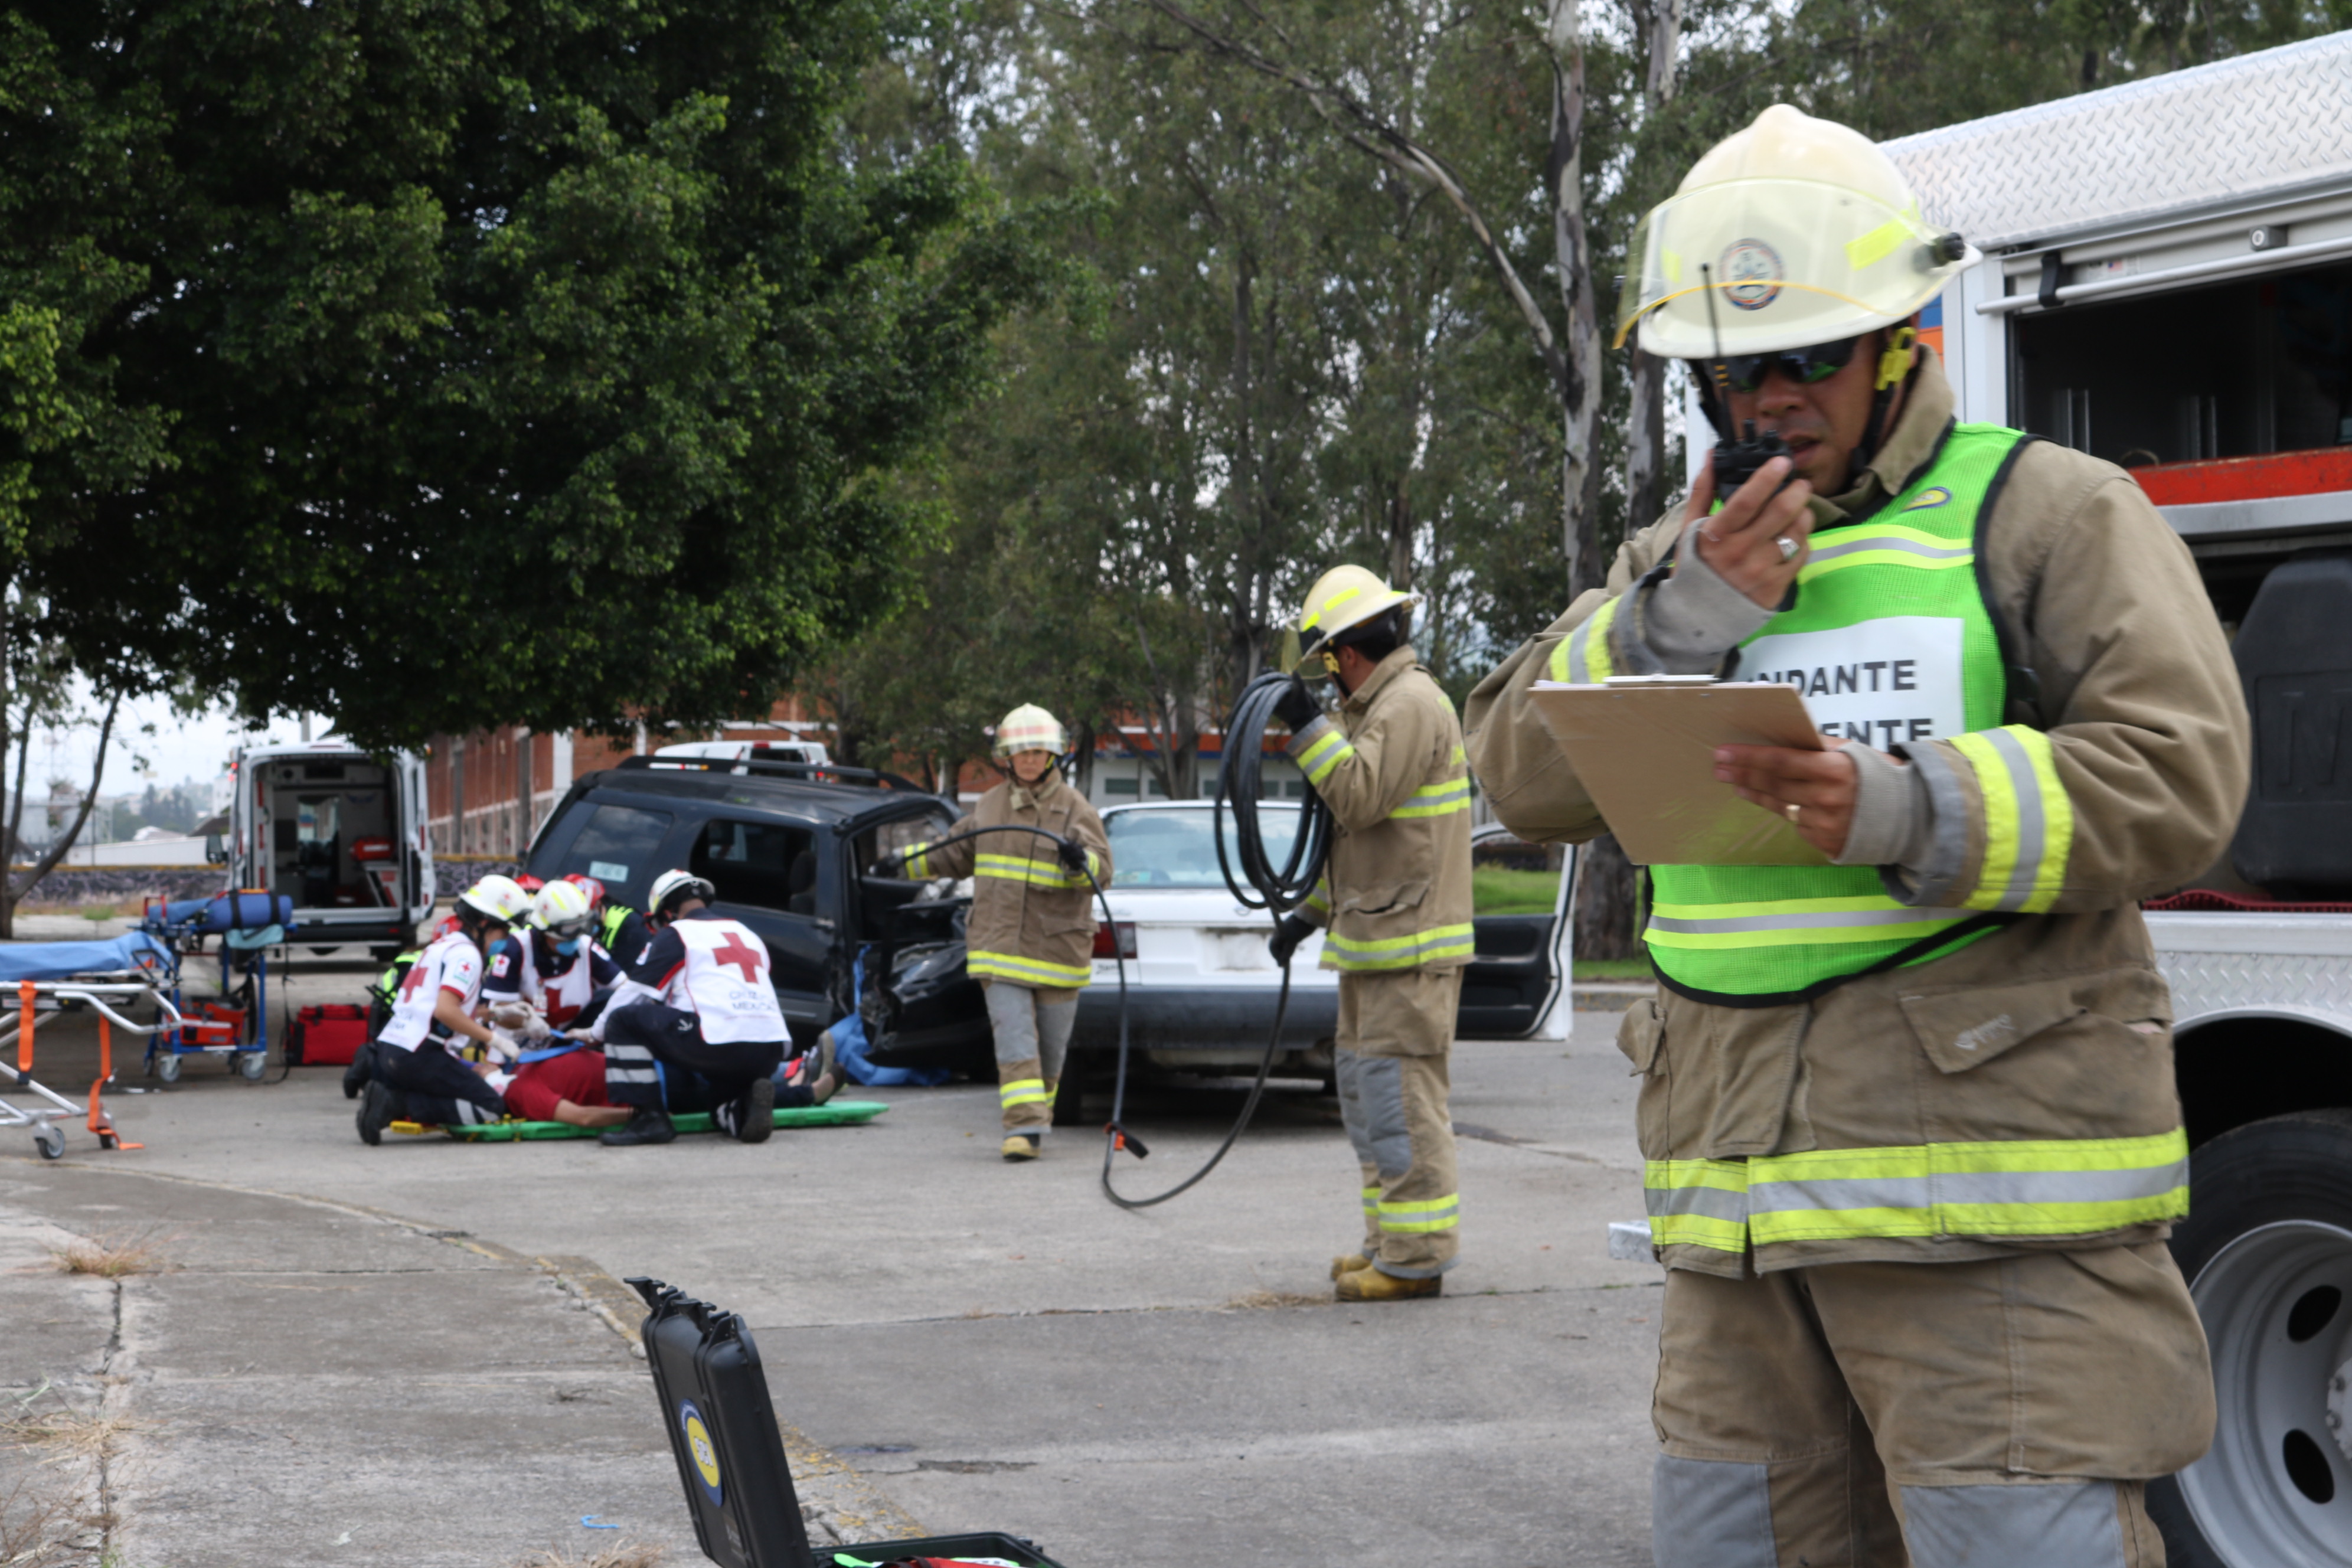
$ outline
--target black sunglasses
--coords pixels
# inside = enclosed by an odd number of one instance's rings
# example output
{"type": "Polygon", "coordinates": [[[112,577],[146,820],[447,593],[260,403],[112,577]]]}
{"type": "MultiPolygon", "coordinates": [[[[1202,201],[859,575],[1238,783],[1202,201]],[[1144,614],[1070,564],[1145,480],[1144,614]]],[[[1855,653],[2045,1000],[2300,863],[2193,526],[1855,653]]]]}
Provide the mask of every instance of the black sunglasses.
{"type": "MultiPolygon", "coordinates": [[[[1731,390],[1744,394],[1756,391],[1769,370],[1776,367],[1798,384],[1813,384],[1830,377],[1850,363],[1862,338],[1858,336],[1834,342],[1766,354],[1727,356],[1723,363],[1731,390]]],[[[1697,362],[1694,371],[1705,384],[1713,384],[1712,362],[1697,362]]]]}

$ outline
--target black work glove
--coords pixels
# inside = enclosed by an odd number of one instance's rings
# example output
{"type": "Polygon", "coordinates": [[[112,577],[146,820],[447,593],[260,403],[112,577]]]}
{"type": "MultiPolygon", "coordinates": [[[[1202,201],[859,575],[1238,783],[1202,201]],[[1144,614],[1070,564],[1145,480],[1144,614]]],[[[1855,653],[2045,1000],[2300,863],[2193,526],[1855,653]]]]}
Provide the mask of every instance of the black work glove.
{"type": "Polygon", "coordinates": [[[1056,857],[1063,868],[1073,877],[1085,877],[1088,869],[1087,852],[1083,847],[1075,841],[1062,840],[1056,843],[1056,857]]]}
{"type": "Polygon", "coordinates": [[[904,861],[900,857],[889,856],[877,860],[869,869],[868,875],[880,878],[898,878],[904,876],[904,861]]]}
{"type": "Polygon", "coordinates": [[[1284,916],[1268,940],[1268,951],[1277,965],[1287,966],[1298,946],[1316,928],[1314,923],[1295,913],[1284,916]]]}
{"type": "Polygon", "coordinates": [[[1274,713],[1297,734],[1322,716],[1322,710],[1303,679],[1294,675],[1274,703],[1274,713]]]}

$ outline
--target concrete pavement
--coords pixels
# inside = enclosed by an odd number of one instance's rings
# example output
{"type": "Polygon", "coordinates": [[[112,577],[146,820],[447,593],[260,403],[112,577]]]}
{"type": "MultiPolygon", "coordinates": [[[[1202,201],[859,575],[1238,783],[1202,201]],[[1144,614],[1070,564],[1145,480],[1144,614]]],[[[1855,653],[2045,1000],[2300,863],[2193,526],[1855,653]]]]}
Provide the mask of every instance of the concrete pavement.
{"type": "MultiPolygon", "coordinates": [[[[567,1521],[572,1551],[592,1546],[576,1513],[601,1513],[697,1561],[640,1363],[564,1283],[647,1272],[746,1315],[759,1334],[781,1414],[929,1529],[1003,1528],[1034,1537],[1070,1567],[1171,1568],[1207,1563],[1630,1564],[1647,1562],[1648,1394],[1659,1271],[1606,1257],[1605,1223],[1641,1214],[1631,1094],[1610,1016],[1584,1016],[1572,1042],[1465,1043],[1454,1061],[1465,1244],[1444,1300],[1371,1309],[1328,1305],[1328,1258],[1358,1231],[1353,1168],[1329,1101],[1285,1091],[1210,1181],[1160,1210],[1123,1214],[1096,1189],[1100,1138],[1063,1132],[1034,1168],[997,1159],[992,1088],[866,1091],[894,1107],[871,1127],[784,1133],[759,1149],[703,1138],[634,1152],[582,1143],[461,1146],[439,1139],[362,1147],[331,1069],[253,1087],[201,1064],[167,1092],[113,1098],[119,1124],[147,1151],[101,1155],[78,1129],[58,1164],[0,1157],[0,1206],[70,1230],[152,1215],[207,1239],[180,1273],[134,1280],[125,1299],[154,1298],[158,1338],[136,1340],[131,1405],[220,1440],[178,1441],[120,1501],[124,1563],[255,1562],[269,1530],[306,1529],[322,1494],[352,1517],[283,1562],[510,1563],[567,1521]],[[296,1197],[402,1215],[404,1226],[296,1197]]],[[[1118,1169],[1122,1191],[1152,1192],[1186,1172],[1220,1137],[1239,1095],[1215,1086],[1154,1089],[1129,1114],[1154,1152],[1118,1169]]],[[[362,968],[298,974],[293,1001],[352,999],[364,980],[362,968]]],[[[15,1351],[0,1383],[30,1387],[63,1352],[15,1351]]],[[[43,1037],[44,1065],[87,1048],[66,1025],[43,1037]]]]}

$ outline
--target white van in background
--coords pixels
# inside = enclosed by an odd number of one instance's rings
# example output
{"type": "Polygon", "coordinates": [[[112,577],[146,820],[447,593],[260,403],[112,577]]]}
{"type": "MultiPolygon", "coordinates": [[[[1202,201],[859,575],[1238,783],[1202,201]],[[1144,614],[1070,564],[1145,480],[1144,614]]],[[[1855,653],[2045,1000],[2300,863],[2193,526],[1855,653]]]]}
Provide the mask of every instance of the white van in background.
{"type": "Polygon", "coordinates": [[[428,837],[426,782],[423,760],[410,752],[374,756],[342,741],[241,748],[231,764],[234,792],[224,847],[229,889],[260,889],[292,898],[295,912],[289,942],[315,945],[365,943],[388,956],[411,944],[436,900],[436,872],[428,837]]]}

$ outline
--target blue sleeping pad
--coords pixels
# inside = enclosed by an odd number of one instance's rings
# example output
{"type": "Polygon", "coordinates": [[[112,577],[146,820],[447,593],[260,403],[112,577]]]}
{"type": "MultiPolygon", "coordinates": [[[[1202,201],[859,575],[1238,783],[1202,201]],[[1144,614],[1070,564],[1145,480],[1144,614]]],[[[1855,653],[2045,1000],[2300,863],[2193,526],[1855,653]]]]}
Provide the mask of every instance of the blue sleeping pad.
{"type": "Polygon", "coordinates": [[[76,976],[138,970],[161,977],[172,974],[176,961],[170,949],[147,931],[132,931],[111,940],[0,943],[0,984],[13,984],[25,981],[58,981],[76,976]]]}
{"type": "Polygon", "coordinates": [[[291,923],[292,901],[289,896],[251,892],[216,895],[208,900],[172,900],[163,907],[162,922],[170,926],[192,924],[190,929],[201,934],[291,923]]]}

